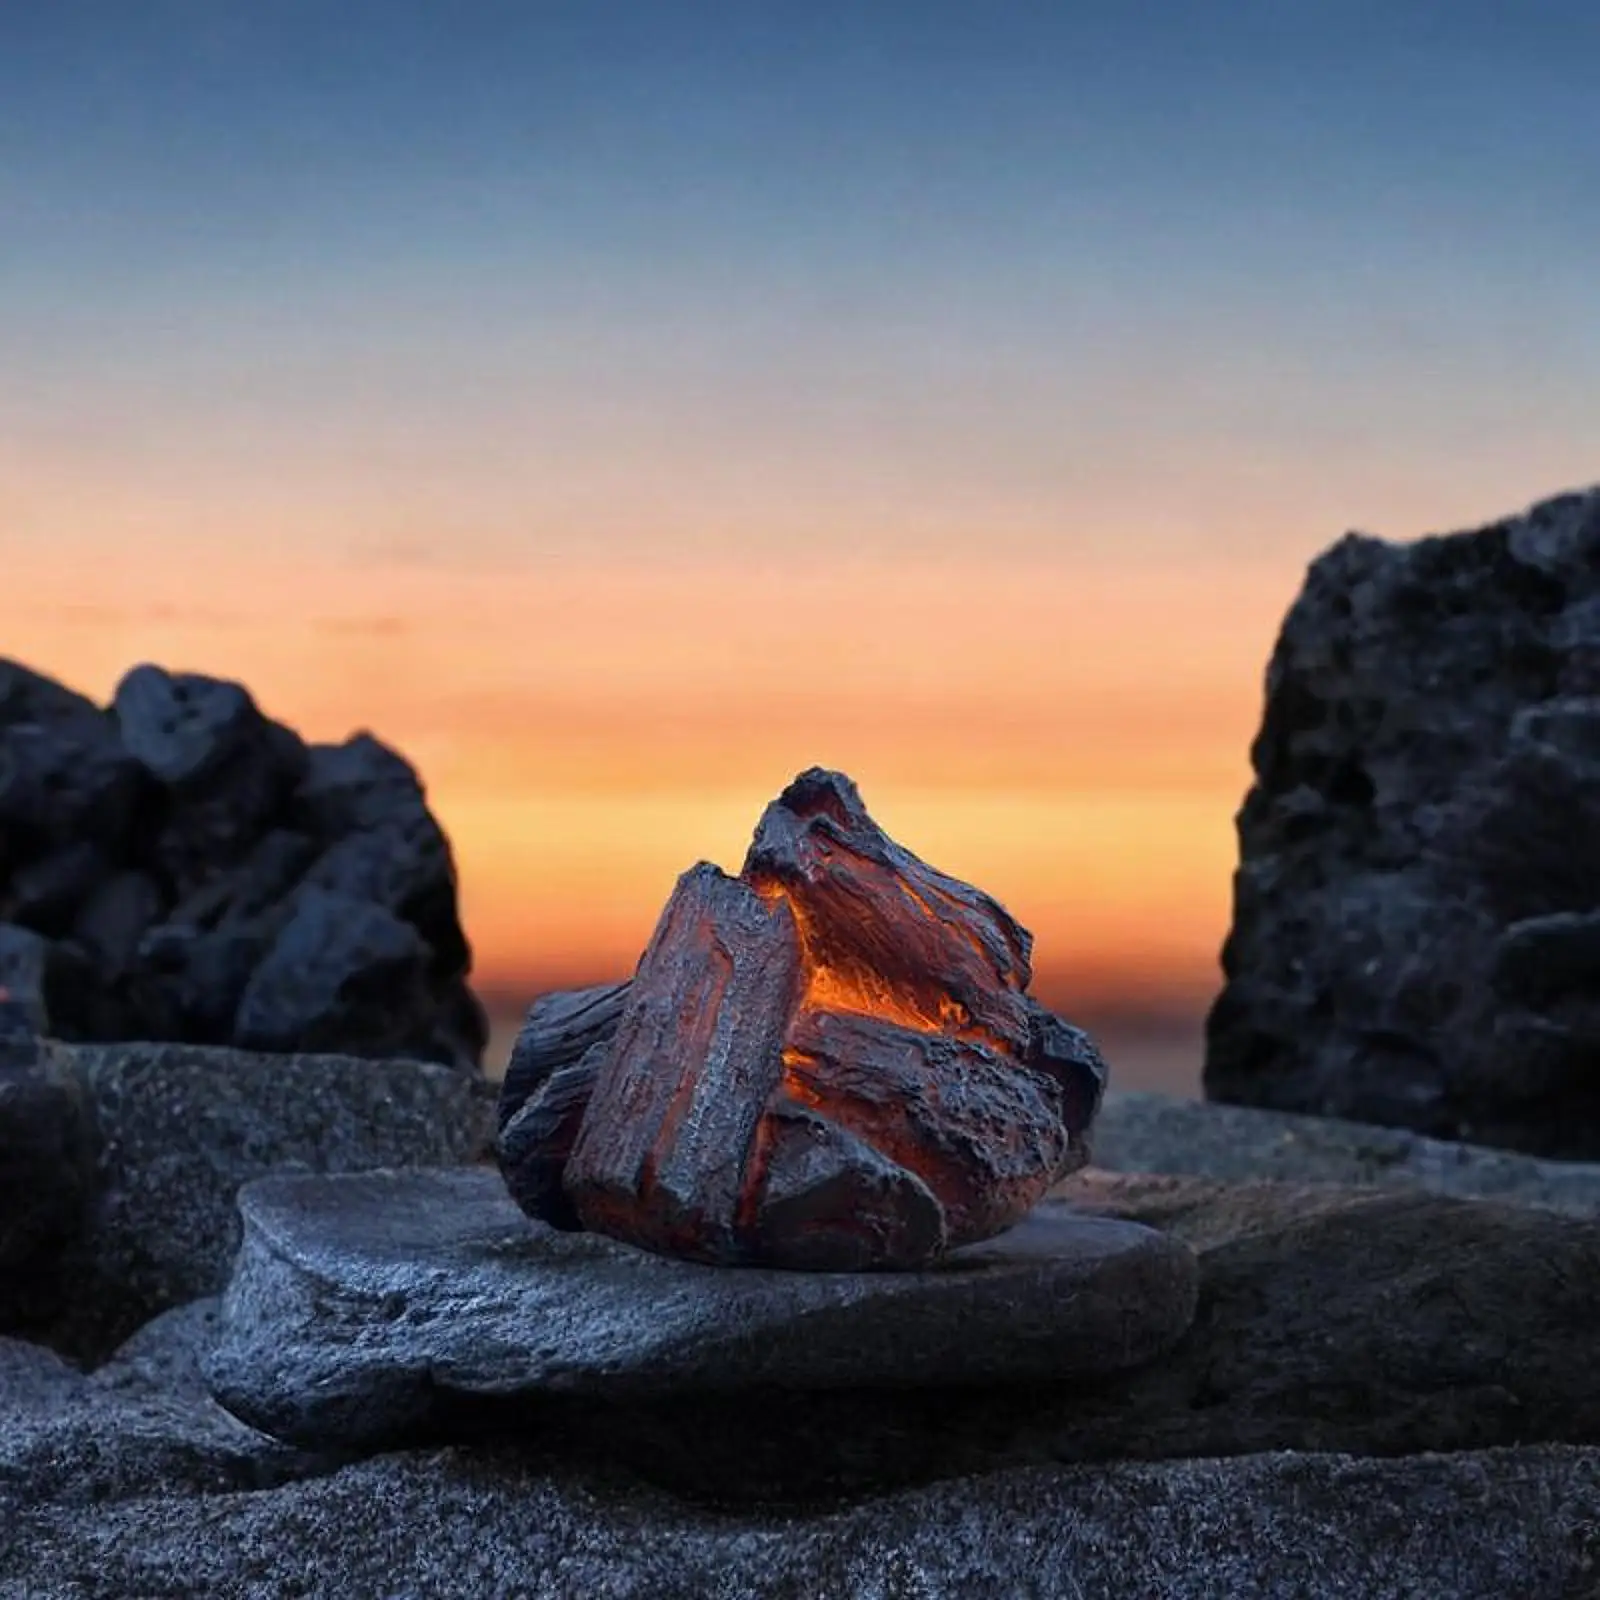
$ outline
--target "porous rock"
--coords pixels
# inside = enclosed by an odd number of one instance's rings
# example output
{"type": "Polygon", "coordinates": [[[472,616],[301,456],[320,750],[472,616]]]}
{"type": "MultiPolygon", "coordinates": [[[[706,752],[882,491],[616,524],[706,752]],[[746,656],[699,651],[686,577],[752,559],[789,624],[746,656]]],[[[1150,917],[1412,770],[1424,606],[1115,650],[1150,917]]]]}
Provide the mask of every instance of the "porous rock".
{"type": "Polygon", "coordinates": [[[258,1050],[332,1050],[343,1037],[362,1037],[378,1050],[396,1054],[426,1026],[433,1004],[427,981],[428,946],[414,928],[376,904],[347,895],[306,887],[295,899],[293,911],[251,974],[239,1002],[233,1031],[241,1047],[258,1050]]]}
{"type": "Polygon", "coordinates": [[[974,1384],[1100,1373],[1147,1361],[1181,1335],[1193,1306],[1195,1272],[1188,1249],[1148,1229],[1065,1213],[1030,1219],[999,1239],[954,1253],[944,1265],[915,1273],[811,1273],[726,1269],[659,1257],[597,1234],[560,1232],[523,1218],[492,1171],[264,1179],[241,1192],[245,1239],[223,1302],[223,1330],[207,1373],[220,1399],[252,1424],[305,1444],[378,1443],[469,1429],[553,1394],[616,1401],[687,1392],[974,1384]]]}
{"type": "Polygon", "coordinates": [[[584,1440],[653,1482],[723,1502],[875,1492],[888,1485],[1061,1460],[1087,1462],[1227,1455],[1282,1449],[1388,1455],[1548,1441],[1600,1445],[1600,1377],[1588,1353],[1600,1308],[1600,1223],[1519,1207],[1328,1185],[1244,1183],[1092,1173],[1075,1178],[1033,1215],[1096,1213],[1141,1222],[1194,1249],[1201,1265],[1198,1308],[1188,1333],[1156,1359],[1121,1376],[797,1393],[776,1375],[748,1392],[671,1394],[607,1406],[574,1402],[540,1408],[538,1429],[584,1440]]]}
{"type": "MultiPolygon", "coordinates": [[[[171,1496],[258,1488],[308,1474],[319,1465],[312,1457],[246,1427],[197,1387],[169,1388],[158,1382],[97,1382],[45,1349],[18,1340],[0,1339],[0,1506],[44,1504],[78,1511],[135,1494],[171,1496]]],[[[15,1527],[0,1535],[0,1595],[7,1595],[16,1570],[4,1543],[15,1527]]],[[[57,1591],[46,1587],[25,1591],[40,1597],[57,1591]]]]}
{"type": "Polygon", "coordinates": [[[95,1136],[92,1202],[78,1232],[49,1253],[49,1275],[32,1303],[0,1306],[10,1324],[80,1359],[98,1359],[154,1314],[223,1288],[240,1236],[235,1196],[241,1184],[275,1171],[330,1172],[469,1162],[486,1157],[493,1134],[492,1094],[481,1080],[436,1063],[295,1054],[272,1055],[178,1045],[54,1046],[56,1076],[84,1107],[95,1136]]]}
{"type": "Polygon", "coordinates": [[[81,1084],[61,1051],[42,1042],[32,1032],[27,1009],[16,1000],[0,999],[0,1301],[6,1322],[13,1323],[48,1314],[55,1302],[55,1264],[59,1253],[83,1227],[92,1192],[94,1152],[92,1114],[81,1084]]]}
{"type": "Polygon", "coordinates": [[[1402,1129],[1141,1092],[1114,1091],[1106,1095],[1095,1130],[1094,1166],[1108,1172],[1181,1174],[1237,1182],[1256,1180],[1412,1189],[1465,1198],[1491,1199],[1584,1215],[1600,1214],[1600,1163],[1546,1160],[1509,1151],[1433,1139],[1402,1129]]]}
{"type": "Polygon", "coordinates": [[[459,919],[453,856],[410,763],[365,731],[341,745],[306,746],[293,731],[265,715],[243,684],[141,664],[124,676],[108,710],[16,663],[0,661],[0,980],[30,999],[51,1035],[74,1042],[134,1038],[436,1059],[476,1071],[487,1039],[486,1018],[466,982],[472,959],[459,919]],[[328,983],[356,995],[393,988],[405,1005],[281,1001],[285,963],[303,965],[310,931],[330,962],[328,983]],[[409,943],[403,966],[423,981],[396,983],[396,949],[409,943]],[[240,1009],[261,967],[271,967],[243,1016],[240,1009]],[[263,1008],[262,989],[274,989],[281,999],[263,1008]]]}
{"type": "Polygon", "coordinates": [[[1267,674],[1264,716],[1252,750],[1254,782],[1240,813],[1233,924],[1224,951],[1225,986],[1210,1015],[1204,1085],[1213,1099],[1346,1118],[1562,1158],[1600,1157],[1600,1006],[1593,979],[1600,966],[1600,835],[1591,824],[1600,772],[1600,488],[1548,500],[1523,515],[1474,530],[1402,544],[1351,534],[1314,561],[1282,628],[1267,674]]]}
{"type": "Polygon", "coordinates": [[[731,1513],[696,1507],[624,1480],[578,1472],[520,1452],[454,1449],[389,1455],[255,1492],[201,1493],[154,1489],[86,1507],[21,1481],[0,1486],[0,1568],[12,1594],[32,1600],[131,1595],[260,1597],[335,1594],[354,1600],[438,1600],[463,1594],[539,1596],[551,1600],[991,1600],[1069,1600],[1086,1595],[1137,1593],[1144,1600],[1271,1600],[1450,1596],[1452,1600],[1591,1595],[1600,1566],[1600,1452],[1549,1447],[1388,1460],[1273,1454],[1222,1460],[1038,1468],[928,1486],[844,1507],[731,1513]]]}

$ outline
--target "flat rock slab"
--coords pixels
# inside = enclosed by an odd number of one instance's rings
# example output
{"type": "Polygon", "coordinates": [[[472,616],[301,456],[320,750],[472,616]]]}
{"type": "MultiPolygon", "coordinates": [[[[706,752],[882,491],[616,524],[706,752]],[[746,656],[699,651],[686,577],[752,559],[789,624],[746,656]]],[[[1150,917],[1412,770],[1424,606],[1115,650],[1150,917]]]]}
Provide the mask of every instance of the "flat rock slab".
{"type": "Polygon", "coordinates": [[[1136,1223],[1049,1207],[999,1238],[958,1251],[934,1270],[837,1275],[709,1267],[651,1255],[594,1234],[563,1234],[522,1217],[493,1172],[461,1170],[267,1178],[240,1192],[244,1237],[206,1374],[219,1401],[254,1426],[298,1443],[360,1447],[438,1436],[515,1419],[517,1404],[560,1395],[628,1399],[777,1387],[793,1391],[1005,1384],[1109,1374],[1148,1362],[1179,1339],[1194,1316],[1198,1271],[1188,1246],[1136,1223]]]}

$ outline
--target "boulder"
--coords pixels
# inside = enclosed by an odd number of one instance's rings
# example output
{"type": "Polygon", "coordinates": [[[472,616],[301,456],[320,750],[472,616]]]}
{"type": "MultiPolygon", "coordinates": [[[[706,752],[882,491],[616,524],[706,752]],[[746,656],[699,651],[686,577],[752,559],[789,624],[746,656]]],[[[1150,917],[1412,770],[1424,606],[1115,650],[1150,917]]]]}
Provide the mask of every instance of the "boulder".
{"type": "Polygon", "coordinates": [[[366,732],[340,745],[306,746],[296,733],[265,715],[243,684],[138,665],[118,685],[110,711],[16,663],[0,661],[0,982],[29,997],[48,1033],[72,1041],[142,1038],[290,1051],[327,1050],[367,1056],[408,1053],[477,1070],[487,1039],[487,1022],[466,981],[472,957],[460,923],[453,856],[410,763],[366,732]],[[306,963],[330,962],[318,997],[306,963]],[[369,1003],[373,994],[404,997],[399,1009],[369,1003]]]}
{"type": "Polygon", "coordinates": [[[243,1048],[271,1051],[332,1049],[342,1037],[359,1036],[389,1055],[422,1051],[432,1022],[433,1003],[428,984],[429,948],[416,930],[379,905],[347,895],[303,887],[269,950],[254,968],[240,998],[233,1033],[243,1048]]]}
{"type": "Polygon", "coordinates": [[[98,1359],[156,1313],[223,1288],[240,1238],[235,1195],[242,1184],[273,1172],[351,1172],[377,1167],[438,1166],[486,1158],[493,1136],[493,1094],[483,1081],[439,1064],[296,1054],[270,1055],[162,1044],[132,1045],[54,1048],[47,1057],[66,1101],[80,1101],[95,1135],[91,1199],[81,1230],[50,1252],[48,1281],[29,1304],[0,1303],[7,1324],[80,1359],[98,1359]]]}
{"type": "Polygon", "coordinates": [[[294,810],[308,833],[332,841],[395,822],[403,822],[426,809],[423,787],[415,770],[404,757],[364,730],[341,744],[314,744],[309,747],[306,769],[294,796],[294,810]]]}
{"type": "Polygon", "coordinates": [[[1404,1127],[1429,1135],[1573,1159],[1600,1157],[1600,1006],[1592,979],[1600,967],[1600,836],[1590,824],[1600,771],[1600,488],[1474,530],[1402,544],[1351,534],[1315,561],[1281,631],[1267,674],[1264,718],[1252,749],[1254,783],[1240,813],[1233,924],[1224,949],[1225,986],[1209,1017],[1204,1086],[1212,1099],[1404,1127]]]}
{"type": "Polygon", "coordinates": [[[265,1179],[240,1193],[246,1235],[223,1304],[222,1334],[207,1372],[218,1398],[251,1423],[304,1444],[379,1446],[423,1435],[446,1439],[479,1430],[488,1415],[504,1426],[551,1395],[614,1402],[687,1394],[919,1387],[930,1394],[955,1386],[1104,1374],[1150,1360],[1187,1327],[1196,1287],[1188,1248],[1141,1227],[1056,1210],[1027,1219],[1003,1237],[954,1251],[940,1266],[915,1271],[854,1273],[729,1270],[650,1254],[601,1235],[563,1232],[523,1218],[492,1171],[265,1179]]]}

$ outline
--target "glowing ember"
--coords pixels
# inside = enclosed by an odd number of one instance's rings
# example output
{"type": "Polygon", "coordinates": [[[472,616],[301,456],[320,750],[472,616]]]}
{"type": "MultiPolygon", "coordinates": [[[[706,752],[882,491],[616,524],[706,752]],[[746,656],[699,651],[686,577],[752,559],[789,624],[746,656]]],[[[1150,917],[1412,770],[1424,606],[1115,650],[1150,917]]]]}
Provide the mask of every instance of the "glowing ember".
{"type": "Polygon", "coordinates": [[[1087,1154],[1084,1139],[1104,1086],[1106,1068],[1086,1036],[1028,997],[1030,938],[993,899],[917,860],[874,825],[849,778],[815,769],[802,774],[764,814],[739,878],[703,862],[682,876],[630,985],[546,998],[532,1009],[502,1094],[500,1158],[510,1191],[528,1213],[558,1226],[596,1230],[655,1251],[719,1264],[845,1270],[916,1266],[1010,1226],[1087,1154]]]}

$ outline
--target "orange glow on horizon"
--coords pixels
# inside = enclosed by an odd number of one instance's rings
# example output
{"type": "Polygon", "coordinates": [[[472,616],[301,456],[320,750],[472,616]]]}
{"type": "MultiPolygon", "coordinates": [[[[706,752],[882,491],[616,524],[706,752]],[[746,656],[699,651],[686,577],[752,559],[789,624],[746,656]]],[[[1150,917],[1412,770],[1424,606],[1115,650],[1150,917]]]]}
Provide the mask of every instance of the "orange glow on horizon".
{"type": "Polygon", "coordinates": [[[1232,816],[1244,791],[1264,661],[1299,568],[1185,561],[1166,566],[860,562],[788,569],[559,563],[495,571],[462,566],[311,567],[241,550],[180,571],[114,548],[88,566],[26,552],[0,609],[6,652],[103,700],[137,659],[241,679],[268,713],[321,740],[369,727],[414,760],[455,846],[479,983],[505,994],[630,972],[679,873],[703,858],[736,870],[762,808],[798,770],[816,763],[850,772],[880,824],[924,860],[993,894],[1034,934],[1035,990],[1045,997],[1195,1008],[1215,987],[1234,856],[1232,816]]]}

